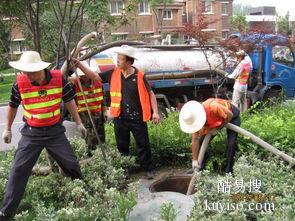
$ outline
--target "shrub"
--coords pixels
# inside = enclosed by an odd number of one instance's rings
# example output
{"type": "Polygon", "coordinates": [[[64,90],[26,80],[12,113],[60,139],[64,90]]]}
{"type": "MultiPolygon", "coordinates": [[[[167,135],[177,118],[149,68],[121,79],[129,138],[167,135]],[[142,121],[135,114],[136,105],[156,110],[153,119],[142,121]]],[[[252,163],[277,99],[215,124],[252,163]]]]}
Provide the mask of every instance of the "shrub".
{"type": "MultiPolygon", "coordinates": [[[[272,220],[292,220],[295,216],[295,198],[294,179],[289,178],[295,176],[295,171],[289,166],[284,165],[280,160],[274,158],[266,162],[261,160],[256,157],[254,151],[247,156],[243,156],[239,158],[234,167],[234,175],[222,176],[218,175],[214,175],[208,171],[199,172],[197,177],[196,184],[197,191],[194,196],[195,202],[195,206],[190,218],[189,221],[200,220],[272,220]],[[274,204],[274,210],[265,208],[265,210],[250,210],[254,207],[249,207],[249,203],[258,203],[256,198],[244,201],[243,199],[236,201],[232,191],[230,194],[226,193],[218,192],[218,183],[227,179],[232,185],[238,180],[242,180],[246,183],[251,179],[256,179],[261,180],[261,193],[263,196],[267,196],[267,194],[275,196],[273,199],[265,199],[260,202],[264,205],[274,204]],[[221,211],[221,209],[218,211],[211,206],[213,201],[214,202],[226,205],[228,203],[232,204],[237,203],[242,203],[245,207],[242,209],[233,209],[221,211]]],[[[251,194],[247,187],[244,194],[251,194]]]]}
{"type": "MultiPolygon", "coordinates": [[[[126,220],[130,211],[136,205],[136,197],[134,189],[129,191],[129,186],[125,178],[123,167],[128,167],[134,165],[134,159],[121,156],[115,148],[108,148],[107,157],[108,158],[104,159],[99,149],[93,152],[93,158],[86,163],[81,164],[81,168],[84,178],[83,180],[72,180],[59,174],[52,173],[47,176],[31,176],[27,186],[26,191],[16,216],[16,220],[34,220],[38,221],[49,220],[58,221],[71,220],[115,220],[126,220]]],[[[11,161],[13,156],[12,151],[0,155],[1,166],[0,181],[0,196],[2,197],[4,193],[4,185],[6,184],[11,161]]],[[[76,140],[71,142],[82,157],[84,152],[80,149],[86,148],[85,142],[76,140]]]]}

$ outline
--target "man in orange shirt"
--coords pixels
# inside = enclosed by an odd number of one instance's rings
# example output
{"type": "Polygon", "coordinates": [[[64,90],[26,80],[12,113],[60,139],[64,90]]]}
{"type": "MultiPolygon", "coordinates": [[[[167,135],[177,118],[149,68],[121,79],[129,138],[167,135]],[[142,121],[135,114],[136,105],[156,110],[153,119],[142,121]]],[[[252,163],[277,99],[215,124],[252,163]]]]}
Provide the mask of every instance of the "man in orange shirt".
{"type": "MultiPolygon", "coordinates": [[[[205,135],[210,134],[215,135],[218,129],[220,129],[229,122],[235,125],[240,126],[240,116],[238,108],[231,104],[230,101],[217,98],[209,98],[201,104],[196,101],[191,101],[185,104],[182,109],[180,113],[179,119],[181,128],[184,132],[192,134],[192,149],[193,163],[192,161],[193,169],[200,166],[200,169],[203,169],[205,164],[205,160],[202,162],[198,162],[199,147],[202,143],[204,139],[205,135]]],[[[232,170],[235,153],[237,146],[237,133],[228,129],[227,130],[227,161],[226,165],[225,172],[228,173],[232,172],[232,170]]]]}

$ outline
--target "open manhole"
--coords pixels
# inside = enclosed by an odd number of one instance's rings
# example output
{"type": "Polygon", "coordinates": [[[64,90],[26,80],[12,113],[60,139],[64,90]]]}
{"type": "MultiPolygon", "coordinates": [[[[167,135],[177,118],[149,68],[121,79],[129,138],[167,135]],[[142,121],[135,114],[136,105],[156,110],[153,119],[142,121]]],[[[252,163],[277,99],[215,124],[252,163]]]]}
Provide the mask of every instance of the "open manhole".
{"type": "Polygon", "coordinates": [[[166,191],[182,193],[182,194],[186,194],[187,192],[188,187],[191,180],[191,176],[169,176],[164,178],[163,178],[152,183],[149,189],[150,189],[151,192],[162,192],[166,191]]]}

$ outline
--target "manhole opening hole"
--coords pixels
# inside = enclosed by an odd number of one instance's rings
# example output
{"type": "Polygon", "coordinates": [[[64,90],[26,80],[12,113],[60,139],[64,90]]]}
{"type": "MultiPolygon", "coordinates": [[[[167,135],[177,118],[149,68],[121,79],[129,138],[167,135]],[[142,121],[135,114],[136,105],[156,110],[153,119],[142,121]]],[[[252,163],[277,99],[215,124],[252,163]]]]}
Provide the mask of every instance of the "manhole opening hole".
{"type": "Polygon", "coordinates": [[[150,189],[151,192],[162,192],[167,191],[176,192],[184,194],[186,194],[191,178],[191,176],[169,176],[156,181],[151,184],[150,189]]]}

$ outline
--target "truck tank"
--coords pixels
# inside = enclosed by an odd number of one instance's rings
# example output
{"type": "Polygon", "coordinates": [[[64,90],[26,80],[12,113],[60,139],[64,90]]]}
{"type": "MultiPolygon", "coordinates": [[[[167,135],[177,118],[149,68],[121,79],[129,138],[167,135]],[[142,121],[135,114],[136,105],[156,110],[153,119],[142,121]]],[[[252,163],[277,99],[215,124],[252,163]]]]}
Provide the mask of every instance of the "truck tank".
{"type": "MultiPolygon", "coordinates": [[[[212,47],[204,50],[197,48],[190,48],[183,46],[175,46],[171,47],[165,46],[164,47],[158,46],[150,47],[135,47],[135,53],[136,59],[134,63],[134,66],[144,71],[148,79],[166,78],[181,78],[185,76],[181,74],[187,74],[191,72],[198,73],[203,73],[207,71],[213,70],[222,73],[226,70],[225,60],[227,56],[223,51],[212,47]],[[208,61],[210,63],[209,67],[208,61]]],[[[116,65],[116,53],[119,49],[119,47],[113,47],[92,56],[90,60],[90,66],[94,69],[98,67],[98,72],[102,72],[114,68],[116,65]]]]}

